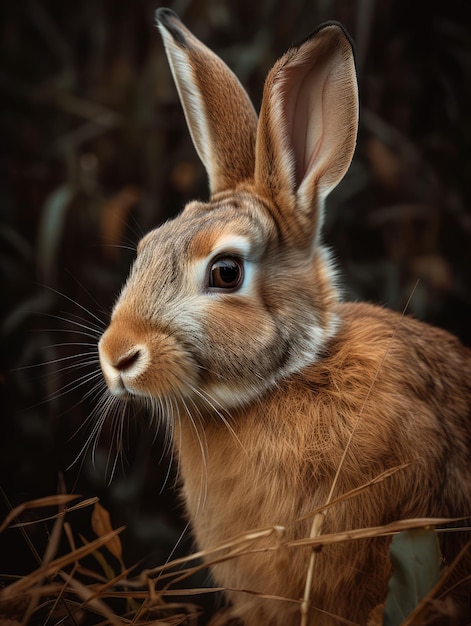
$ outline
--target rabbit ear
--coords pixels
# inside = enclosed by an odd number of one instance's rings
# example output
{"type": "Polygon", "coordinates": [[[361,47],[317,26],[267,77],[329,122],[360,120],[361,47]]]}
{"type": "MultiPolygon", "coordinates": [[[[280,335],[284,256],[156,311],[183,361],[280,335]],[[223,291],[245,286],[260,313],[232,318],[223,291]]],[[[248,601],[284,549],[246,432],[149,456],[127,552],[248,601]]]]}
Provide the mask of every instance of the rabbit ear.
{"type": "Polygon", "coordinates": [[[250,99],[237,78],[221,59],[200,42],[181,22],[176,14],[168,8],[157,9],[156,16],[159,29],[162,35],[168,59],[177,88],[194,145],[207,171],[212,194],[232,188],[239,182],[253,178],[257,116],[250,99]]]}
{"type": "Polygon", "coordinates": [[[273,199],[282,212],[293,210],[297,213],[295,219],[300,220],[306,236],[306,217],[310,226],[309,238],[319,232],[323,200],[342,178],[349,167],[355,147],[358,122],[358,95],[352,45],[343,28],[338,23],[326,23],[298,47],[292,48],[276,63],[267,77],[262,104],[257,139],[255,179],[273,199]]]}

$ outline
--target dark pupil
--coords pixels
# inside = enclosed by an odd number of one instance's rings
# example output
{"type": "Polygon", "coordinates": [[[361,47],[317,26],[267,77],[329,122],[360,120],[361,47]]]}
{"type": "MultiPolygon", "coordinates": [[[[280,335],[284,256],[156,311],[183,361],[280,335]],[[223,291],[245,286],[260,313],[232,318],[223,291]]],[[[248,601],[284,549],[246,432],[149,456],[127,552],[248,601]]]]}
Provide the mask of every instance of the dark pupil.
{"type": "Polygon", "coordinates": [[[236,281],[238,277],[239,269],[238,265],[232,261],[228,260],[220,262],[219,269],[219,275],[222,282],[226,284],[230,284],[236,281]]]}
{"type": "Polygon", "coordinates": [[[236,290],[240,285],[243,278],[243,267],[238,260],[230,257],[217,259],[212,265],[209,278],[209,287],[221,289],[225,289],[236,290]]]}

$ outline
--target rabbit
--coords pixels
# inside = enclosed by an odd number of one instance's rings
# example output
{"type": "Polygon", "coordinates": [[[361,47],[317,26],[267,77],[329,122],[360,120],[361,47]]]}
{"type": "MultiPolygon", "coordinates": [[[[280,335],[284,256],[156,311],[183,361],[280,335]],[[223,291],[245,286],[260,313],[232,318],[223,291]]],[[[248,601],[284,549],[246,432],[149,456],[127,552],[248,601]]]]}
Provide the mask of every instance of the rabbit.
{"type": "MultiPolygon", "coordinates": [[[[358,123],[358,91],[352,43],[340,23],[325,23],[300,44],[292,47],[274,64],[266,79],[259,117],[238,79],[219,57],[202,44],[169,8],[157,10],[157,21],[194,145],[209,175],[210,201],[191,201],[179,216],[148,233],[139,243],[136,259],[114,307],[109,325],[99,341],[99,358],[110,395],[117,401],[142,402],[161,414],[172,432],[184,502],[199,549],[206,550],[256,529],[279,529],[281,549],[273,549],[273,537],[263,532],[243,555],[212,564],[213,579],[226,590],[231,616],[246,625],[290,626],[298,623],[311,549],[286,547],[289,542],[310,536],[313,511],[337,499],[324,513],[323,535],[418,517],[457,518],[471,515],[471,351],[445,331],[372,304],[342,302],[335,266],[321,239],[325,198],[347,172],[355,149],[358,123]],[[353,498],[339,497],[365,485],[353,498]]],[[[391,570],[387,536],[326,545],[316,555],[306,623],[330,626],[348,620],[365,625],[372,610],[384,602],[391,570]]],[[[459,550],[466,533],[448,533],[441,546],[447,564],[459,550]]],[[[466,615],[470,582],[455,586],[456,601],[466,615]]]]}

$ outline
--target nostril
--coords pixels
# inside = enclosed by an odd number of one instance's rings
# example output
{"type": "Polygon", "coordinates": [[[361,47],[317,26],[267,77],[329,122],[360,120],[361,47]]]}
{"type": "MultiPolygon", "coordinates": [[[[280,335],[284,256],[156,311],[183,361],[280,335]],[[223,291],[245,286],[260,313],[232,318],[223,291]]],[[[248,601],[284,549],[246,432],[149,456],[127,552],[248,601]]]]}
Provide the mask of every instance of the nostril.
{"type": "Polygon", "coordinates": [[[128,370],[137,363],[141,356],[141,350],[136,347],[131,350],[127,353],[119,357],[114,364],[115,369],[121,372],[128,370]]]}

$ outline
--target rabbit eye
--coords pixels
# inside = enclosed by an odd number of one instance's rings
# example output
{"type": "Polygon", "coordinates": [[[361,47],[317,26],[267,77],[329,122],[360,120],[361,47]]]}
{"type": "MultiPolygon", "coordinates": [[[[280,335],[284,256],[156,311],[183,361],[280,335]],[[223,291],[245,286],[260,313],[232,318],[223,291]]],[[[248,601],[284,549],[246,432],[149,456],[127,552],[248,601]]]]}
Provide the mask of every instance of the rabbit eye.
{"type": "Polygon", "coordinates": [[[243,260],[230,256],[225,257],[220,257],[213,261],[210,267],[208,285],[209,288],[220,289],[231,291],[237,290],[242,284],[244,276],[243,260]]]}

